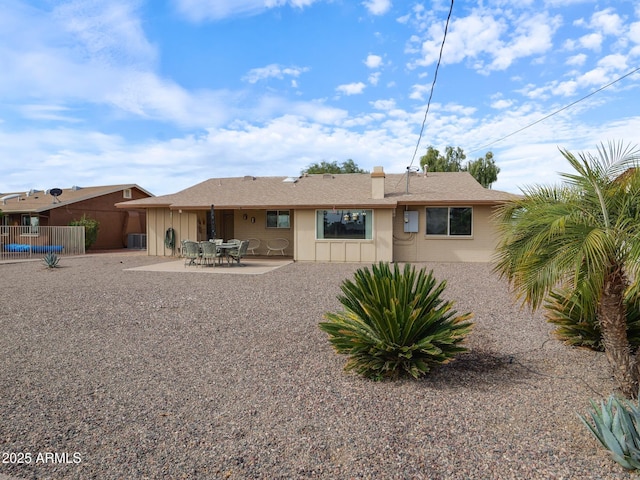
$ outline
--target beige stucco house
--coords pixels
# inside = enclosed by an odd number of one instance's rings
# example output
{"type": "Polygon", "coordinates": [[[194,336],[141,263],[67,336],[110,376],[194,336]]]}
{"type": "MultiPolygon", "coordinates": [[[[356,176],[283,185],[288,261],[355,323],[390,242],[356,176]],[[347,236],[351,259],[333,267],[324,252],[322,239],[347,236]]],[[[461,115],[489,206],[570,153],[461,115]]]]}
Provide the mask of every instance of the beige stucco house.
{"type": "Polygon", "coordinates": [[[213,235],[217,238],[260,239],[257,254],[267,254],[266,245],[275,238],[286,238],[290,245],[284,253],[297,261],[324,262],[371,262],[387,261],[410,262],[434,261],[457,262],[485,262],[491,260],[497,240],[490,218],[495,206],[515,196],[511,194],[483,188],[468,172],[440,173],[385,174],[382,167],[375,167],[371,174],[323,174],[294,177],[257,177],[213,178],[174,194],[117,203],[118,208],[144,208],[147,213],[147,250],[149,255],[168,256],[178,255],[180,242],[185,239],[202,241],[213,235]],[[173,229],[176,246],[172,249],[166,240],[168,229],[173,229]],[[215,232],[212,232],[212,206],[215,232]]]}

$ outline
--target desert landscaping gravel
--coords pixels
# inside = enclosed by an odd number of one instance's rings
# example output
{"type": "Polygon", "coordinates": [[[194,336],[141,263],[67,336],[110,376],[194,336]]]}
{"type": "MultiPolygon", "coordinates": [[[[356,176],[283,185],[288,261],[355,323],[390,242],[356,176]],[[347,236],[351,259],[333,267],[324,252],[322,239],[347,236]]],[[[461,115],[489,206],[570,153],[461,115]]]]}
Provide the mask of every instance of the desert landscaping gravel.
{"type": "Polygon", "coordinates": [[[590,400],[605,398],[615,389],[603,354],[566,347],[556,340],[542,314],[523,309],[513,301],[506,284],[485,264],[416,264],[420,268],[433,269],[437,278],[449,281],[444,297],[454,301],[457,312],[474,312],[475,327],[466,344],[470,351],[421,380],[373,382],[342,371],[346,358],[335,353],[318,325],[325,312],[339,310],[339,285],[363,265],[294,263],[261,275],[197,274],[187,268],[180,272],[131,271],[127,269],[163,261],[153,257],[107,253],[62,259],[59,268],[49,270],[40,262],[0,264],[1,300],[0,451],[3,455],[0,474],[23,479],[637,479],[613,462],[580,422],[577,413],[586,413],[590,400]],[[17,464],[18,454],[31,455],[31,462],[17,464]]]}

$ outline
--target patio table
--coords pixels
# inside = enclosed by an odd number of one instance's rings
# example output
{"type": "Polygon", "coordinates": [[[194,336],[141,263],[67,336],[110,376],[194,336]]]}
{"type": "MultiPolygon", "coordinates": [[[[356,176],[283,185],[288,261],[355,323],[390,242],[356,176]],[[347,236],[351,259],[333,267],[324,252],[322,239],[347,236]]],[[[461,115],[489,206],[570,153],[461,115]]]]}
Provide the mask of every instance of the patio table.
{"type": "Polygon", "coordinates": [[[222,257],[223,255],[227,261],[227,265],[231,265],[230,261],[229,260],[229,252],[232,250],[237,249],[239,248],[239,244],[234,242],[228,242],[226,243],[221,243],[216,245],[216,246],[219,250],[221,252],[222,256],[220,258],[220,261],[222,261],[222,257]]]}

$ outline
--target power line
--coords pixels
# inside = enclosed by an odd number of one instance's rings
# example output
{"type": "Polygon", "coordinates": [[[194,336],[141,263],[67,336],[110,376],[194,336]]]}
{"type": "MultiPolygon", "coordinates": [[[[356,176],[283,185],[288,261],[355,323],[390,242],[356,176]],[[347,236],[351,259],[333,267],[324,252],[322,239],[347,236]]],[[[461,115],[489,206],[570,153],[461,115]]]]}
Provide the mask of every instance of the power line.
{"type": "Polygon", "coordinates": [[[439,57],[437,62],[428,100],[427,106],[423,120],[418,140],[409,166],[407,169],[409,170],[413,164],[422,138],[426,122],[427,117],[429,110],[439,69],[441,62],[443,52],[443,48],[446,40],[448,29],[449,24],[452,13],[454,2],[454,0],[451,0],[450,8],[446,22],[444,32],[443,39],[440,48],[439,57]]]}
{"type": "Polygon", "coordinates": [[[640,67],[638,67],[633,70],[611,82],[595,90],[581,98],[537,120],[519,129],[485,145],[474,149],[467,153],[473,153],[486,148],[514,135],[539,123],[583,101],[601,91],[611,86],[629,76],[639,71],[640,71],[640,67]]]}

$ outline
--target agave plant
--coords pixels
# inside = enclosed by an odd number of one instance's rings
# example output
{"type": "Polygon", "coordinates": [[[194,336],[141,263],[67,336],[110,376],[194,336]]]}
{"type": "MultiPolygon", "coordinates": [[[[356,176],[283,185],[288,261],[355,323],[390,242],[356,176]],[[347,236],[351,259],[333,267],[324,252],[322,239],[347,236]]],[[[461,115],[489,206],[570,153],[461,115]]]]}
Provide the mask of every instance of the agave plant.
{"type": "Polygon", "coordinates": [[[602,446],[609,450],[613,459],[624,468],[631,470],[640,470],[640,464],[640,404],[634,404],[631,400],[620,399],[612,394],[607,401],[601,401],[599,406],[591,400],[592,410],[589,414],[589,418],[579,415],[581,420],[602,446]]]}
{"type": "MultiPolygon", "coordinates": [[[[569,345],[589,348],[596,351],[603,351],[602,336],[601,330],[596,317],[596,305],[586,305],[579,291],[574,292],[564,289],[551,291],[545,303],[547,321],[557,326],[554,333],[560,340],[569,345]]],[[[636,293],[629,291],[625,296],[626,315],[627,321],[627,335],[632,352],[636,352],[640,344],[640,299],[636,293]]]]}
{"type": "Polygon", "coordinates": [[[320,329],[329,334],[329,340],[338,353],[349,356],[345,369],[375,380],[406,374],[417,378],[427,373],[434,365],[448,362],[457,354],[467,350],[462,344],[473,325],[469,320],[472,313],[456,316],[452,302],[444,302],[440,297],[446,286],[444,281],[437,285],[432,273],[422,269],[416,273],[416,269],[407,264],[402,272],[396,263],[392,270],[388,263],[381,262],[370,269],[366,267],[356,271],[354,280],[345,280],[341,286],[342,294],[337,298],[345,309],[340,313],[325,313],[326,322],[319,323],[320,329]]]}
{"type": "Polygon", "coordinates": [[[56,268],[58,265],[60,259],[59,259],[58,255],[53,252],[49,252],[47,253],[46,253],[43,259],[44,264],[49,268],[56,268]]]}

